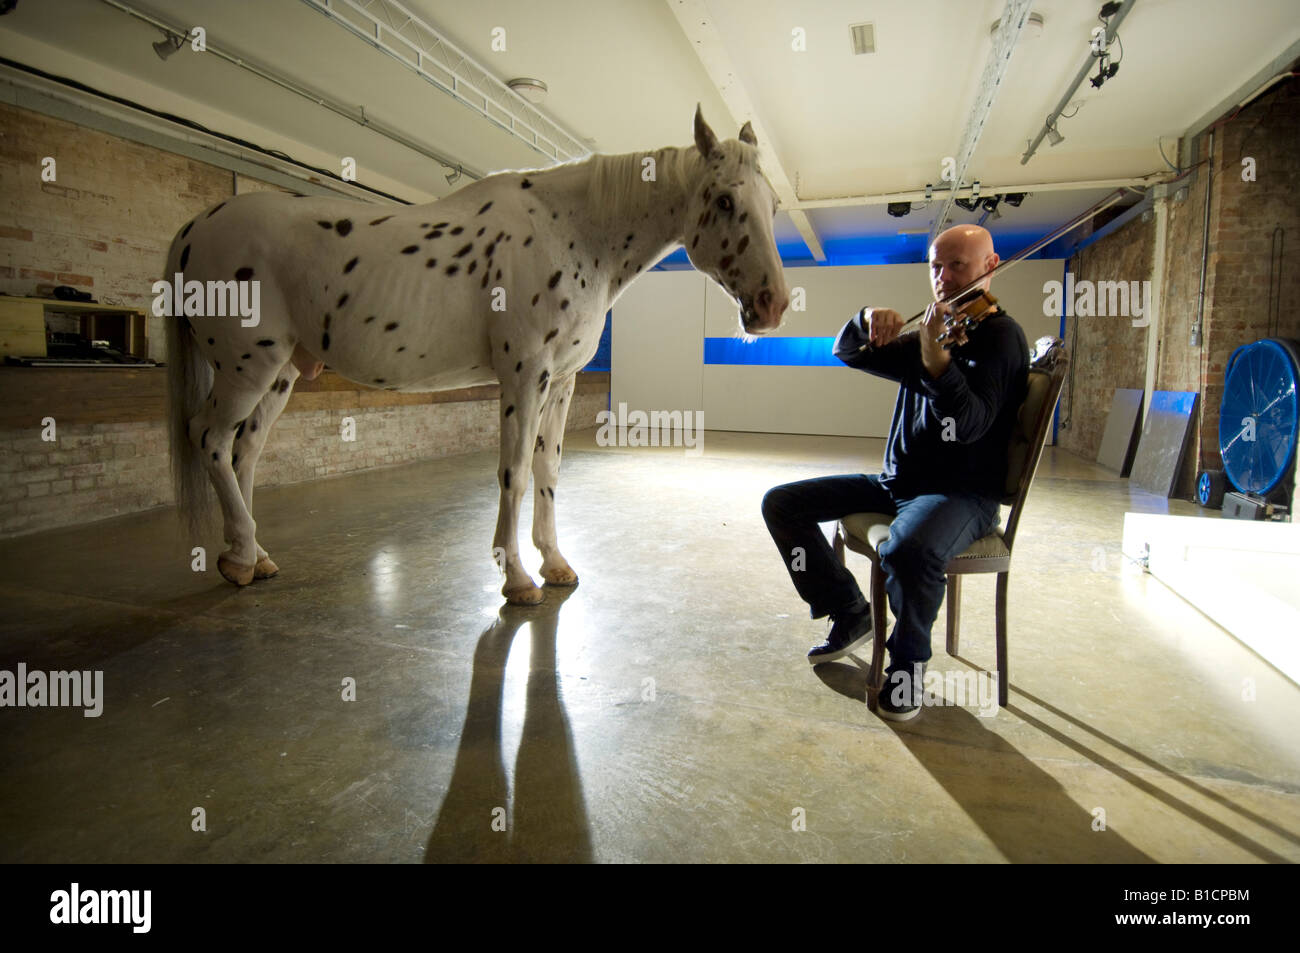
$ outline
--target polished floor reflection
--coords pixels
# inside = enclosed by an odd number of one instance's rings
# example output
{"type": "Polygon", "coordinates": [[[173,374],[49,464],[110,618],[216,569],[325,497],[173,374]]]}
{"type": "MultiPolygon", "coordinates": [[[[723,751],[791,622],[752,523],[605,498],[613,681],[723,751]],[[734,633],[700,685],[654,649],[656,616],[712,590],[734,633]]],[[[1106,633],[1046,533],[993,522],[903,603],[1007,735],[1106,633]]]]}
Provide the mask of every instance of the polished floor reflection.
{"type": "MultiPolygon", "coordinates": [[[[1195,514],[1197,507],[1154,497],[1067,453],[1048,450],[1026,508],[1010,582],[1011,707],[982,714],[976,699],[927,707],[915,722],[887,724],[865,708],[865,655],[812,671],[803,654],[825,631],[797,599],[758,513],[763,492],[781,482],[878,466],[881,440],[708,433],[700,456],[677,449],[597,448],[593,432],[568,436],[557,498],[562,549],[582,580],[537,608],[503,608],[489,546],[495,521],[494,454],[479,453],[256,493],[259,538],[282,568],[281,575],[237,591],[214,570],[219,532],[199,541],[182,536],[169,510],[0,542],[0,671],[103,671],[103,715],[50,707],[0,708],[0,860],[27,862],[855,861],[1267,862],[1300,860],[1300,689],[1157,582],[1122,566],[1119,544],[1125,510],[1195,514]],[[193,545],[209,545],[208,572],[191,571],[193,545]]],[[[964,583],[962,658],[943,655],[941,610],[933,667],[955,681],[993,666],[993,578],[964,583]]],[[[852,555],[850,565],[865,580],[867,562],[852,555]]]]}

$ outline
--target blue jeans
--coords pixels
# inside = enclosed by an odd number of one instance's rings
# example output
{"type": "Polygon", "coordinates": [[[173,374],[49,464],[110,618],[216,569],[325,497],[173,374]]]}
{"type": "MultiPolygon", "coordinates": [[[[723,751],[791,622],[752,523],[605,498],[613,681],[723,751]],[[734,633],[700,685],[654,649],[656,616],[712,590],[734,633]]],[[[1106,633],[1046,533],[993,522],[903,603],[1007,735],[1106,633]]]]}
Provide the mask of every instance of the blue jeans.
{"type": "Polygon", "coordinates": [[[847,475],[812,479],[778,486],[767,492],[762,503],[763,516],[800,596],[810,605],[813,619],[861,609],[867,604],[853,575],[838,561],[818,524],[859,512],[895,514],[889,539],[878,548],[885,577],[885,589],[897,623],[887,643],[892,669],[931,659],[930,633],[945,592],[947,561],[999,525],[999,500],[971,494],[930,494],[898,499],[880,485],[878,476],[847,475]]]}

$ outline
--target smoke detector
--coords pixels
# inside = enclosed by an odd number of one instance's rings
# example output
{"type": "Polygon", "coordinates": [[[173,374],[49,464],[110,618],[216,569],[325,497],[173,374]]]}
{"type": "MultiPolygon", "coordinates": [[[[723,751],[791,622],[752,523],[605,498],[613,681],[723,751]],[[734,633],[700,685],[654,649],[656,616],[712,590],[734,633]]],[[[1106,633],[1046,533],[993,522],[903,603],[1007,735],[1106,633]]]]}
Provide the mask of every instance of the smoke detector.
{"type": "Polygon", "coordinates": [[[507,81],[506,85],[518,95],[531,103],[536,104],[544,100],[548,90],[547,84],[543,80],[532,78],[516,78],[507,81]]]}

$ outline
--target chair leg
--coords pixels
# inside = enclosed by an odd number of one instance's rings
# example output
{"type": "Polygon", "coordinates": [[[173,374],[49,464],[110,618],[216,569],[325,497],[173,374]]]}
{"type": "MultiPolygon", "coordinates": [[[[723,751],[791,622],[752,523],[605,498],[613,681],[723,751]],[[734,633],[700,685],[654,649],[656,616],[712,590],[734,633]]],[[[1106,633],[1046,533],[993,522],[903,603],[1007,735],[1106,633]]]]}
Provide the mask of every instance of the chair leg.
{"type": "Polygon", "coordinates": [[[884,574],[877,561],[873,559],[871,567],[870,594],[873,629],[872,663],[868,675],[868,708],[873,711],[877,710],[878,698],[883,682],[885,645],[887,637],[885,633],[886,621],[886,596],[884,586],[884,574]]]}
{"type": "Polygon", "coordinates": [[[836,560],[842,565],[846,565],[846,559],[845,546],[842,527],[837,522],[832,539],[832,544],[833,554],[836,560]]]}
{"type": "Polygon", "coordinates": [[[1009,695],[1009,677],[1007,643],[1007,619],[1006,615],[1007,599],[1008,572],[998,573],[996,588],[996,644],[998,675],[999,679],[998,686],[999,706],[1007,707],[1009,695]]]}
{"type": "Polygon", "coordinates": [[[961,590],[961,576],[956,574],[948,574],[947,579],[946,599],[947,603],[946,619],[947,631],[947,653],[954,656],[959,654],[960,596],[961,590]]]}

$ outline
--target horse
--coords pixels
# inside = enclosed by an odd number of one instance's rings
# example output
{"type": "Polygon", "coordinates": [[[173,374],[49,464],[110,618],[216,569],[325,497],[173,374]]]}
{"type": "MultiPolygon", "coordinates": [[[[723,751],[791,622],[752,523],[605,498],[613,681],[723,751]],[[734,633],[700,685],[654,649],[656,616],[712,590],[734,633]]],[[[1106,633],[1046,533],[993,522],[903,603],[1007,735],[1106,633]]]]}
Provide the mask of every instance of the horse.
{"type": "Polygon", "coordinates": [[[548,585],[574,586],[578,577],[557,546],[554,505],[565,422],[577,371],[589,362],[598,346],[606,312],[637,277],[682,243],[693,266],[713,279],[738,303],[741,331],[755,336],[778,328],[790,300],[772,230],[779,201],[758,164],[757,140],[748,121],[735,140],[719,141],[696,106],[693,146],[619,155],[597,155],[545,169],[496,173],[429,204],[387,209],[352,200],[263,192],[236,196],[205,210],[179,230],[169,248],[166,275],[176,275],[177,296],[166,324],[170,439],[177,506],[195,533],[210,502],[205,476],[219,502],[228,549],[217,560],[221,575],[240,587],[280,571],[256,539],[251,497],[257,460],[303,369],[323,365],[359,384],[403,392],[432,392],[496,383],[500,385],[499,509],[492,551],[505,575],[502,595],[512,604],[537,605],[545,596],[519,560],[518,513],[531,472],[536,496],[532,538],[543,557],[541,574],[548,585]],[[202,287],[254,287],[257,316],[248,320],[203,306],[202,287]]]}

